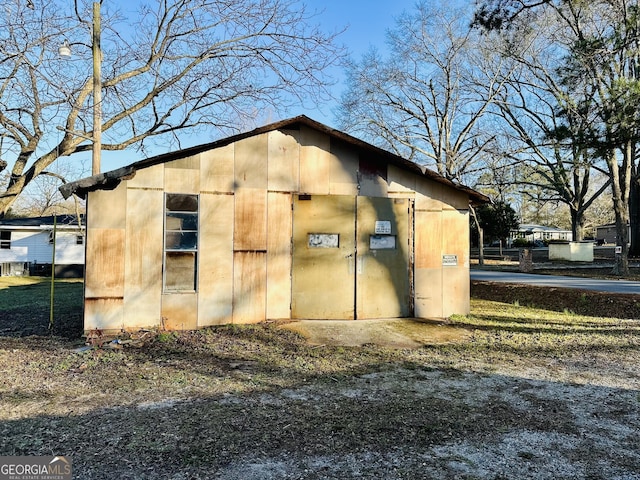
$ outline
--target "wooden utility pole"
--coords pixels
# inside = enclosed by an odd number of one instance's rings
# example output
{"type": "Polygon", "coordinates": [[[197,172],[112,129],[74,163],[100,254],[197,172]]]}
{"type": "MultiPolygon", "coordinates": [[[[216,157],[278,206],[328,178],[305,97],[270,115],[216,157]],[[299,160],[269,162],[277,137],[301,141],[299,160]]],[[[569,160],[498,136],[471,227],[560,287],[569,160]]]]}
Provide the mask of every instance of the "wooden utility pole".
{"type": "Polygon", "coordinates": [[[101,152],[101,140],[102,124],[101,104],[102,100],[101,89],[101,62],[102,58],[100,42],[101,31],[100,2],[93,2],[93,33],[92,47],[93,67],[93,98],[94,102],[93,111],[93,137],[92,160],[92,175],[100,174],[101,152]]]}

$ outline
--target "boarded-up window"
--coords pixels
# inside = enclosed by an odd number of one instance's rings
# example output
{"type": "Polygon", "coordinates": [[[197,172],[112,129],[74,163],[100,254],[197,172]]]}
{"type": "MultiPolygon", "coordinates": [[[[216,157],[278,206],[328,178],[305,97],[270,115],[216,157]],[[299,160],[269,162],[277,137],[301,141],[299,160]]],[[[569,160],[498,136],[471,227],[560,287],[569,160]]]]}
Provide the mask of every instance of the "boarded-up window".
{"type": "Polygon", "coordinates": [[[164,292],[183,292],[196,290],[198,234],[198,195],[167,194],[165,198],[164,281],[164,292]]]}
{"type": "Polygon", "coordinates": [[[10,249],[11,247],[11,232],[9,231],[1,231],[0,234],[0,249],[10,249]]]}

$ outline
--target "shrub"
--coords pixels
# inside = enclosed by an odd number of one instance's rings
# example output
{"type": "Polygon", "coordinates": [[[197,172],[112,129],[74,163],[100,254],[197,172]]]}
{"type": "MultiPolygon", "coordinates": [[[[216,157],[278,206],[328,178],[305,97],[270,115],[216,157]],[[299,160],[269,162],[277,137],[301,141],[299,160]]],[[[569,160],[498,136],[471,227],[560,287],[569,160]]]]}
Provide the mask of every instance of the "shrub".
{"type": "Polygon", "coordinates": [[[512,245],[514,248],[531,247],[532,243],[522,238],[516,238],[515,240],[514,238],[512,245]]]}

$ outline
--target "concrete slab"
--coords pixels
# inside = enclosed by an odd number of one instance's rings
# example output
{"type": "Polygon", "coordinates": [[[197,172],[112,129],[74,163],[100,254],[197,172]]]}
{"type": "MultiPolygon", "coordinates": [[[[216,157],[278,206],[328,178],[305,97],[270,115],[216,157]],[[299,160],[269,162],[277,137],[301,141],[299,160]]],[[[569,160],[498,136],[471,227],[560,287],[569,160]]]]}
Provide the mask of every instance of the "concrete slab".
{"type": "Polygon", "coordinates": [[[471,332],[462,328],[456,328],[443,322],[411,318],[395,318],[393,319],[356,320],[299,320],[283,324],[281,328],[291,330],[300,334],[306,338],[310,344],[317,345],[348,346],[361,346],[367,344],[372,344],[394,348],[410,349],[430,345],[453,343],[466,341],[470,338],[471,332]]]}

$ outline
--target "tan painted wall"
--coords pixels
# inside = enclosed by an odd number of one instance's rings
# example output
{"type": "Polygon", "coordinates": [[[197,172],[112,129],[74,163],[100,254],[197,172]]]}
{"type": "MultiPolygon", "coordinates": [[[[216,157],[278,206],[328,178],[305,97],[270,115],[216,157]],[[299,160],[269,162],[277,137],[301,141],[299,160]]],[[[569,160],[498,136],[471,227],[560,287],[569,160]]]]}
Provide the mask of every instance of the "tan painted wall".
{"type": "Polygon", "coordinates": [[[200,194],[200,233],[199,256],[198,313],[198,326],[204,326],[231,323],[232,319],[233,285],[233,220],[234,198],[231,194],[200,194]]]}
{"type": "Polygon", "coordinates": [[[120,185],[112,192],[101,191],[93,192],[87,202],[87,219],[91,216],[91,224],[87,225],[85,292],[85,329],[121,329],[124,324],[125,258],[126,186],[120,185]]]}
{"type": "Polygon", "coordinates": [[[445,318],[454,313],[467,314],[469,310],[469,235],[468,199],[465,194],[440,184],[416,177],[415,228],[415,316],[420,317],[432,317],[445,318]]]}
{"type": "Polygon", "coordinates": [[[324,133],[303,126],[299,131],[274,131],[250,137],[217,149],[137,171],[135,177],[122,183],[113,191],[90,192],[88,202],[87,259],[85,329],[114,329],[162,326],[175,329],[194,328],[234,322],[249,323],[270,319],[291,318],[292,203],[294,194],[329,195],[361,195],[415,199],[414,267],[415,315],[428,318],[445,317],[453,313],[467,313],[469,309],[469,260],[467,195],[391,165],[382,173],[379,167],[361,169],[369,159],[349,144],[333,141],[324,133]],[[197,292],[167,294],[162,292],[164,193],[199,194],[199,235],[197,292]],[[443,255],[456,256],[457,264],[443,266],[443,255]]]}

